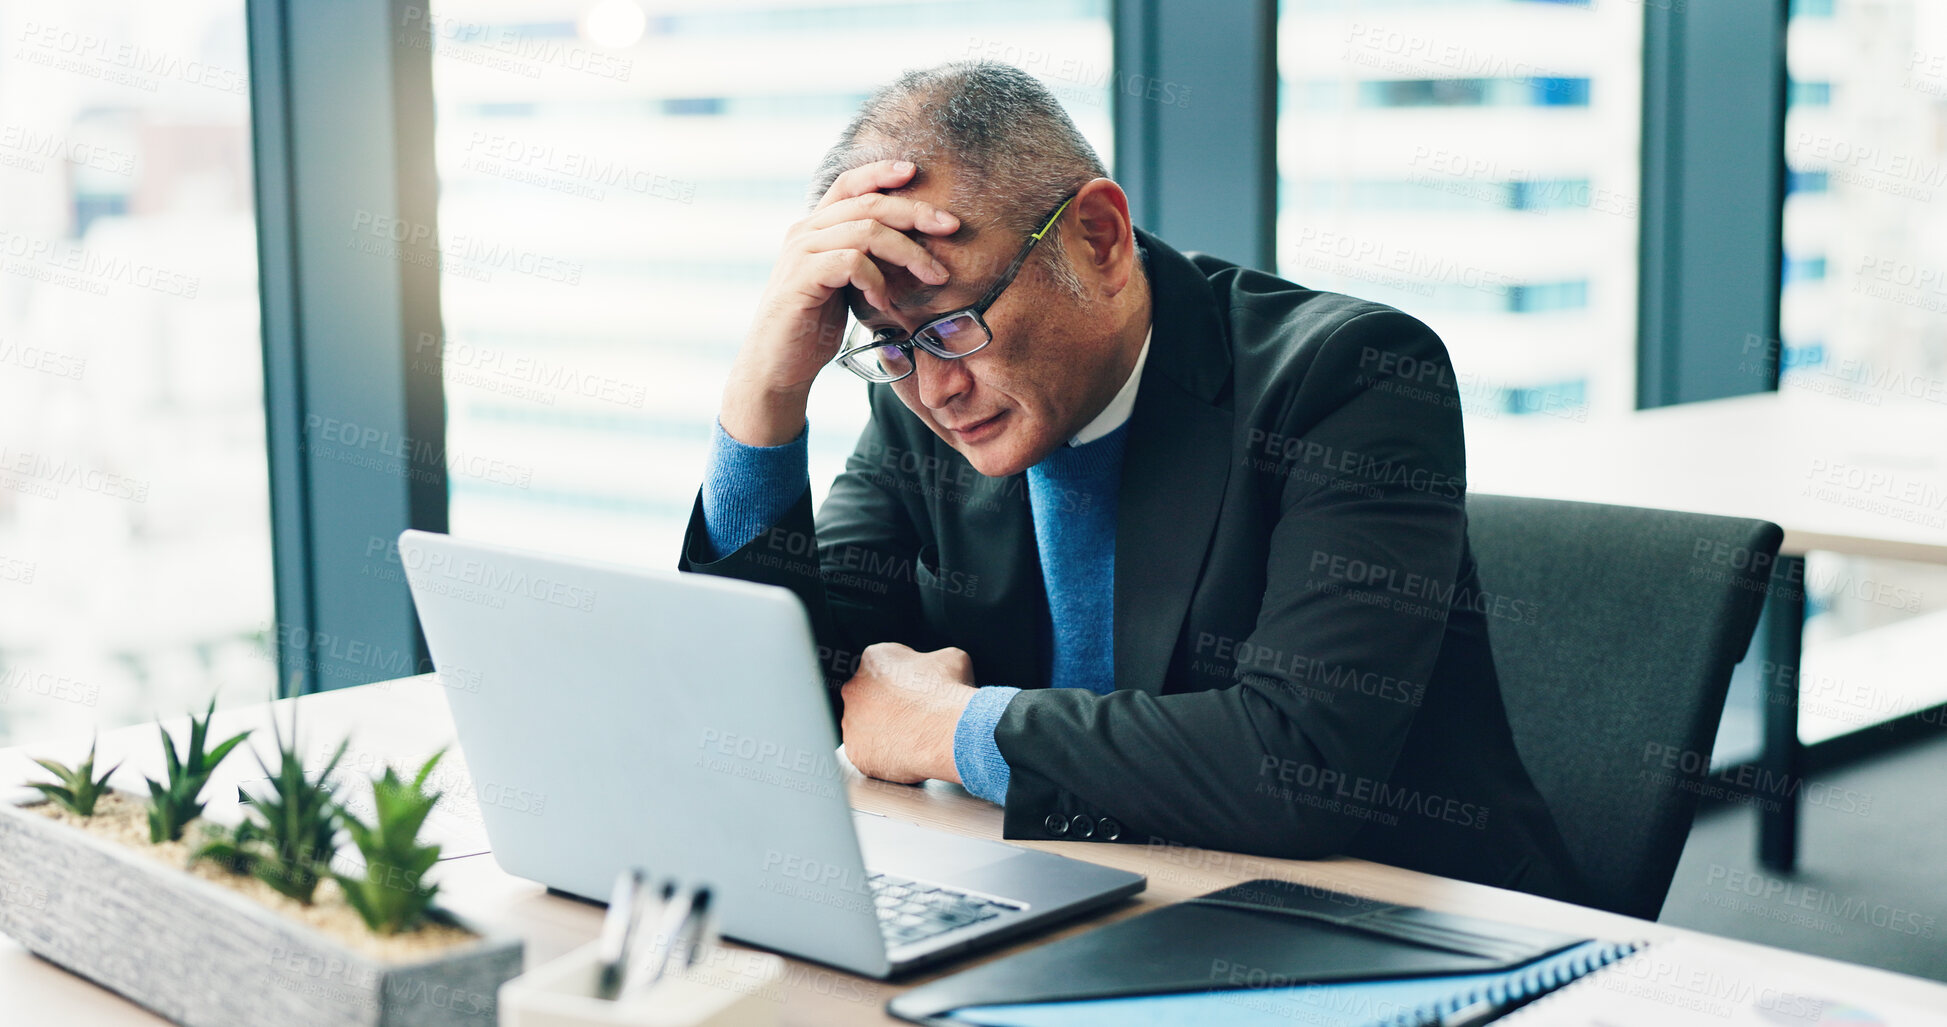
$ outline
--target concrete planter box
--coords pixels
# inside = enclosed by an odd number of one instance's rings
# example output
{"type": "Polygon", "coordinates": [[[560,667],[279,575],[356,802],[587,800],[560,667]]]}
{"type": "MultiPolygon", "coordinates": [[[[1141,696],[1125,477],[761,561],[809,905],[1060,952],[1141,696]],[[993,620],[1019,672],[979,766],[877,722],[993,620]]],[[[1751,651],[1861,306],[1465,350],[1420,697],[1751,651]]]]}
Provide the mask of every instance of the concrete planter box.
{"type": "Polygon", "coordinates": [[[352,950],[334,939],[223,887],[15,805],[0,801],[0,930],[36,954],[100,984],[171,1020],[194,1027],[446,1027],[493,1027],[498,986],[522,971],[521,940],[484,938],[423,962],[389,962],[352,950]]]}

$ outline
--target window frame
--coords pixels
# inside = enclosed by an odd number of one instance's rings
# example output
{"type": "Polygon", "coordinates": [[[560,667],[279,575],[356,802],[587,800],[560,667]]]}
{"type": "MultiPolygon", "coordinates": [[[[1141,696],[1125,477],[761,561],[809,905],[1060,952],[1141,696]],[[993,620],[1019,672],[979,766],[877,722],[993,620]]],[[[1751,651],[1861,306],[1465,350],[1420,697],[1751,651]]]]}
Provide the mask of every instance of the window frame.
{"type": "Polygon", "coordinates": [[[247,0],[247,10],[275,592],[278,693],[327,689],[431,670],[397,554],[396,537],[405,528],[445,531],[447,524],[444,406],[439,347],[414,347],[413,339],[441,339],[431,67],[433,33],[423,0],[247,0]],[[386,217],[412,227],[401,242],[376,229],[386,217]],[[369,240],[390,258],[359,249],[369,240]]]}

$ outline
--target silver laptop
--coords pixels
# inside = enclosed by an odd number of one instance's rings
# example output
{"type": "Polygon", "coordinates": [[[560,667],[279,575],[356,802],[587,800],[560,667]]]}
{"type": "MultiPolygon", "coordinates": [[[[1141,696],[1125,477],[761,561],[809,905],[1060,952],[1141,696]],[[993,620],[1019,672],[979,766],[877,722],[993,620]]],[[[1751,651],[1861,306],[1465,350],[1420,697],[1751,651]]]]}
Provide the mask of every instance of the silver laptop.
{"type": "Polygon", "coordinates": [[[604,899],[625,866],[712,887],[722,933],[737,940],[881,978],[1114,902],[1145,887],[1140,875],[1001,843],[958,836],[851,810],[836,754],[838,742],[806,612],[789,590],[703,575],[618,568],[497,547],[409,529],[397,544],[434,665],[441,675],[493,855],[505,871],[581,897],[604,899]]]}

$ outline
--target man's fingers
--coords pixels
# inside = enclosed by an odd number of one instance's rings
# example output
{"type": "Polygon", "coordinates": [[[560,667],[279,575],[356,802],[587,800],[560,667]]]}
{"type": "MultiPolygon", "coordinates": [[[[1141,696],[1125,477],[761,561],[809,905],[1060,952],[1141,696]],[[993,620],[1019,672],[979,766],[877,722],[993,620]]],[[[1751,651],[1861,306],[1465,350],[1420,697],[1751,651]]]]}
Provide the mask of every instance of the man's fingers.
{"type": "Polygon", "coordinates": [[[961,223],[956,216],[926,201],[880,192],[870,192],[827,205],[814,212],[796,226],[798,231],[821,228],[853,220],[868,219],[877,221],[901,232],[915,230],[931,235],[946,236],[958,231],[961,223]]]}
{"type": "MultiPolygon", "coordinates": [[[[800,240],[808,252],[855,249],[892,266],[904,267],[917,279],[932,285],[944,284],[948,278],[947,269],[921,246],[910,238],[876,221],[860,219],[818,230],[800,240]]],[[[881,309],[887,309],[881,304],[874,303],[881,309]]]]}
{"type": "Polygon", "coordinates": [[[838,201],[872,192],[901,187],[911,180],[917,168],[909,161],[883,160],[869,163],[842,173],[836,178],[818,204],[819,209],[838,201]]]}
{"type": "Polygon", "coordinates": [[[807,258],[811,278],[799,289],[808,305],[816,305],[829,301],[834,294],[848,286],[858,289],[868,304],[883,310],[890,303],[883,273],[862,250],[840,249],[811,254],[807,258]]]}

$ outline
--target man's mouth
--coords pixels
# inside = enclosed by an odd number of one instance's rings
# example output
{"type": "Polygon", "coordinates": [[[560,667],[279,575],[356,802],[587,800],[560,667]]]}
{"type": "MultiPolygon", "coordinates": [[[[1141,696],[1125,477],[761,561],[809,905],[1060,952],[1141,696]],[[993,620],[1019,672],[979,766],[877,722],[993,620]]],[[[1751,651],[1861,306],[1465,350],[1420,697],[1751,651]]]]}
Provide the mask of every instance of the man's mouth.
{"type": "Polygon", "coordinates": [[[986,418],[959,426],[941,425],[960,441],[973,442],[989,436],[998,426],[1007,411],[1002,411],[986,418]]]}

